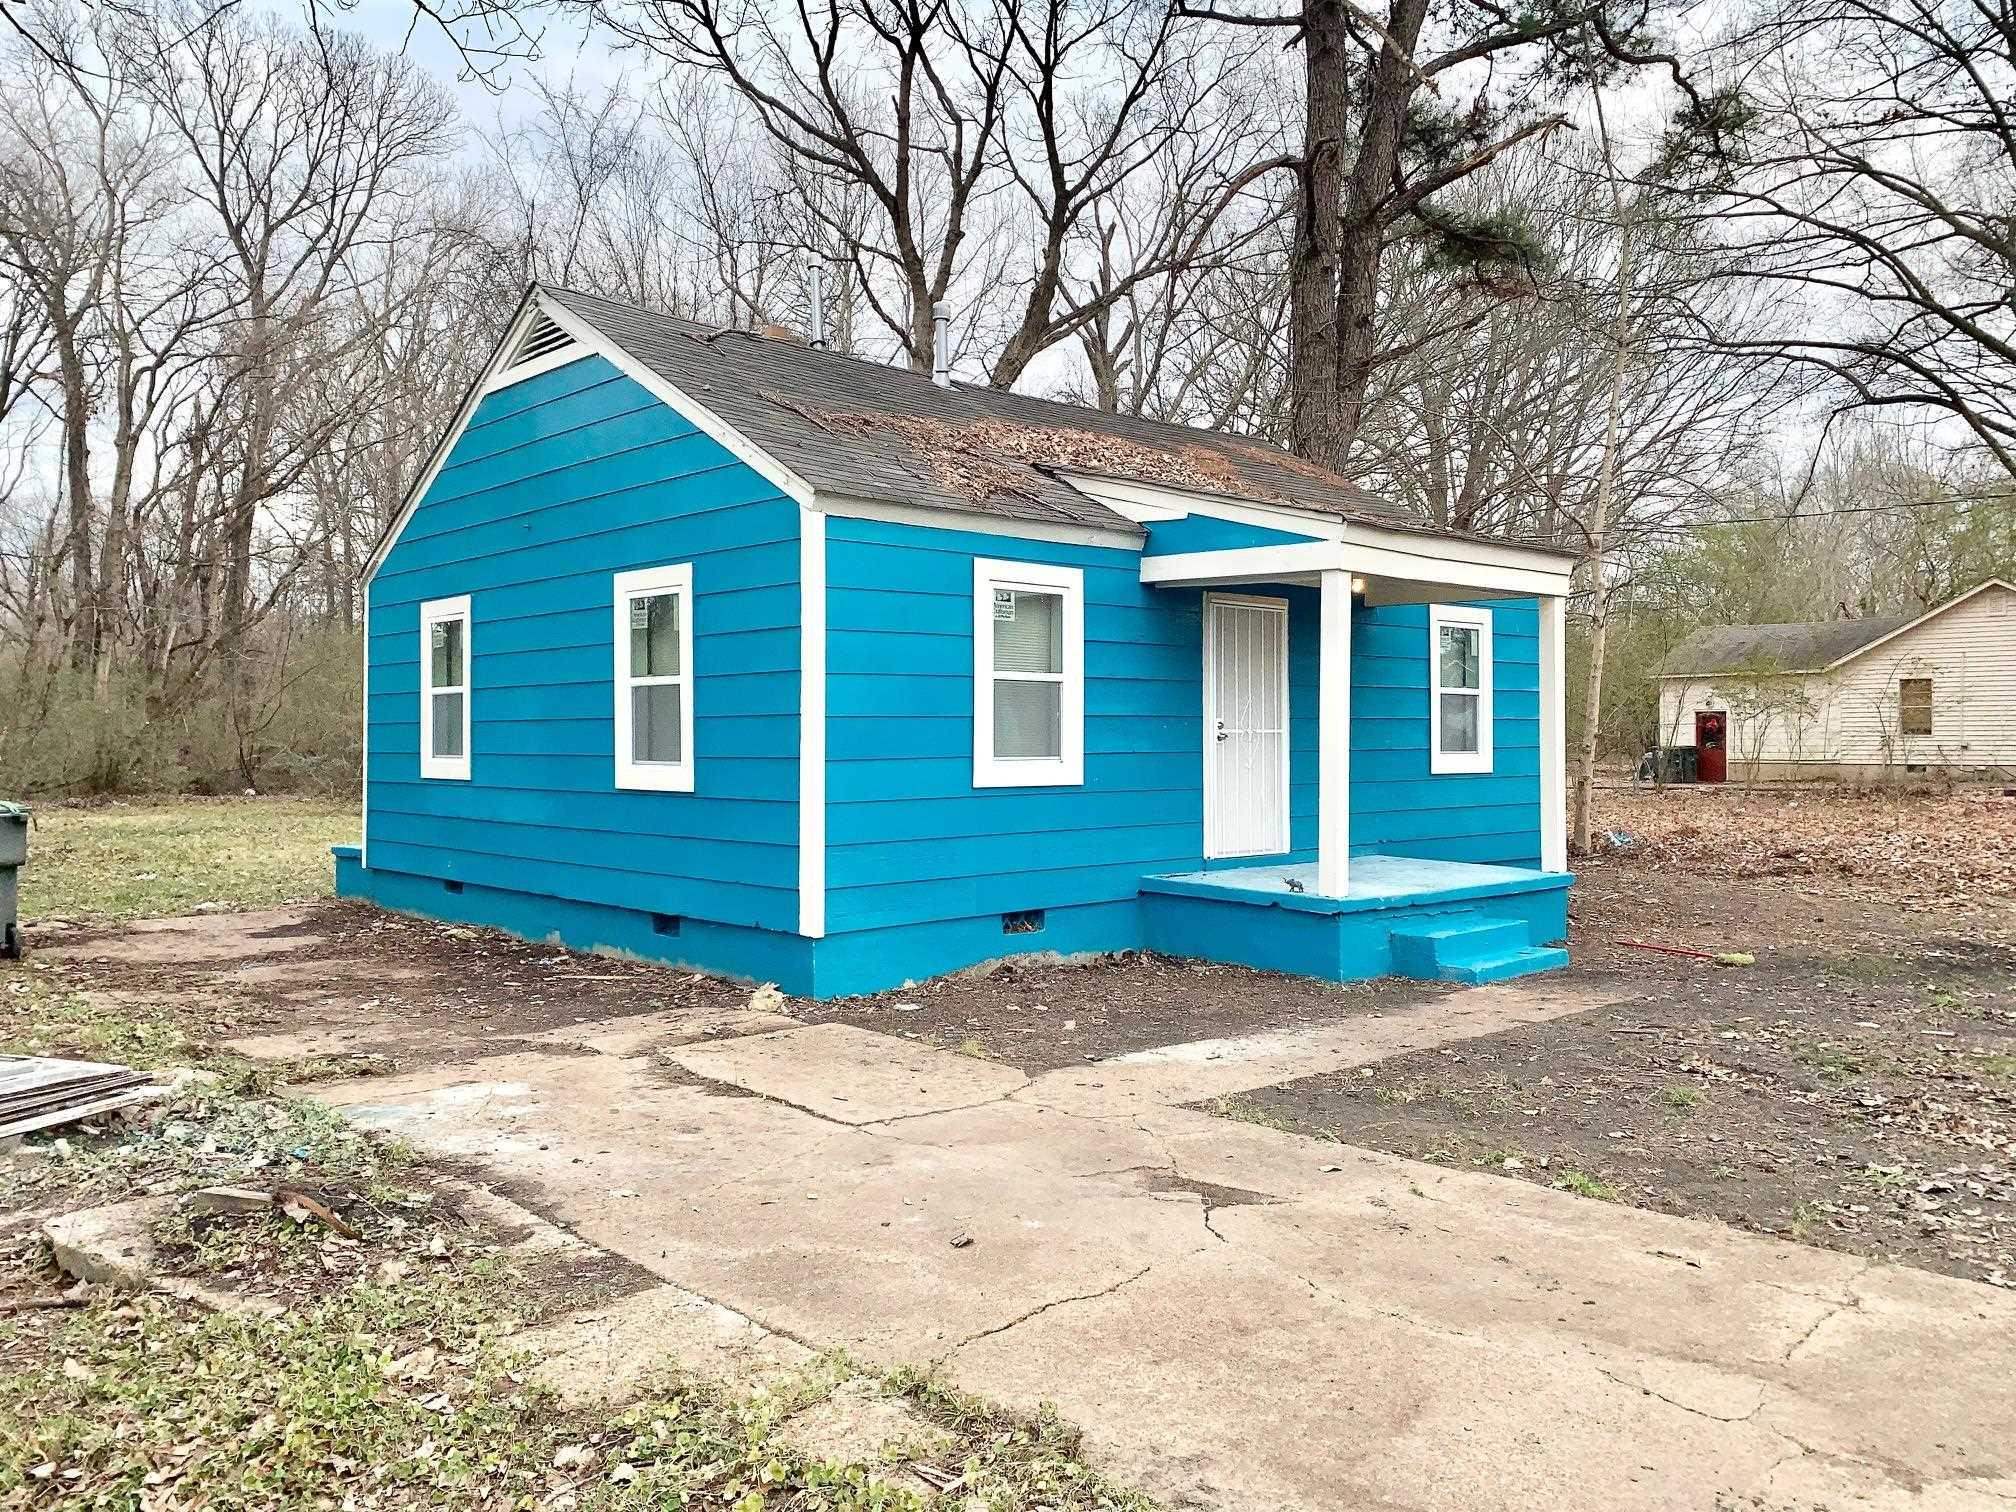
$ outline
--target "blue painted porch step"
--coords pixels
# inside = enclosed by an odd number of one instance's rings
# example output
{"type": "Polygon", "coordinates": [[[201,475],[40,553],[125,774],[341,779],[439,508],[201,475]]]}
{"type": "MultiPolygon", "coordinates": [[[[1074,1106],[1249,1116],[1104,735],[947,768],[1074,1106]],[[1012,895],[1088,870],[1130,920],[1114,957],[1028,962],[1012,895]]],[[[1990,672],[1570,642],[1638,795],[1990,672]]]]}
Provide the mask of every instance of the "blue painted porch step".
{"type": "Polygon", "coordinates": [[[1533,945],[1524,920],[1492,918],[1479,913],[1463,913],[1395,929],[1390,936],[1394,972],[1419,979],[1479,984],[1493,982],[1567,966],[1569,957],[1564,949],[1533,945]]]}

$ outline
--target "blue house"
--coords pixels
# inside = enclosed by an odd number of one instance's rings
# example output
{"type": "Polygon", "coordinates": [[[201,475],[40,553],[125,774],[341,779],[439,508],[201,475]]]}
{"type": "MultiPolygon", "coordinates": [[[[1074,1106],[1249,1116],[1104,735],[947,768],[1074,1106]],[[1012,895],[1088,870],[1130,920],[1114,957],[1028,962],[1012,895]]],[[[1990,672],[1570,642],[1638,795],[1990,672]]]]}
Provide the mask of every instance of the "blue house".
{"type": "Polygon", "coordinates": [[[337,852],[338,892],[399,910],[673,962],[821,997],[875,991],[1014,953],[1149,949],[1341,980],[1391,973],[1478,982],[1564,964],[1563,609],[1572,559],[1552,549],[1436,531],[1330,473],[1243,438],[1100,413],[861,361],[778,336],[718,331],[569,290],[535,286],[368,566],[364,837],[337,852]]]}

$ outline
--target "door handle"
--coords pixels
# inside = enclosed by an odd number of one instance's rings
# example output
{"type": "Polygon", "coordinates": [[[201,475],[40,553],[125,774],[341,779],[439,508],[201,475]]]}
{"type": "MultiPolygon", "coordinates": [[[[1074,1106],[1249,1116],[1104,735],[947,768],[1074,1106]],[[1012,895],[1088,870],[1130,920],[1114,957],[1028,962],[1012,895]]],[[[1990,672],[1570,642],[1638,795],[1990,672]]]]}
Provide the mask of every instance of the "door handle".
{"type": "Polygon", "coordinates": [[[1229,738],[1228,733],[1225,729],[1223,720],[1216,721],[1216,740],[1221,743],[1225,741],[1229,738]]]}

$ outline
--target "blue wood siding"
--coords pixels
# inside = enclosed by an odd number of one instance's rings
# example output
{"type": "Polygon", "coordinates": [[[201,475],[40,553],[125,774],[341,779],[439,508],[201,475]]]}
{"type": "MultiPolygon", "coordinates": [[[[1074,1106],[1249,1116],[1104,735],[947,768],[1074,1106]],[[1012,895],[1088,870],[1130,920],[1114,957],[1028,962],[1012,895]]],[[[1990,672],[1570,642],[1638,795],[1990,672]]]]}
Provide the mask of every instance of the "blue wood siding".
{"type": "Polygon", "coordinates": [[[1141,874],[1195,864],[1201,845],[1200,595],[1162,592],[1140,584],[1138,552],[829,517],[827,919],[831,932],[1135,899],[1141,874]],[[1085,784],[1081,787],[976,790],[972,783],[973,648],[972,561],[977,557],[1078,566],[1085,573],[1085,784]]]}
{"type": "Polygon", "coordinates": [[[1144,554],[1160,555],[1275,545],[1312,543],[1313,537],[1206,515],[1190,515],[1171,520],[1149,522],[1144,526],[1148,538],[1144,554]]]}
{"type": "MultiPolygon", "coordinates": [[[[1135,552],[829,517],[827,924],[832,933],[1133,899],[1143,873],[1197,869],[1202,860],[1202,591],[1144,588],[1135,552]],[[1086,572],[1086,783],[1081,787],[976,790],[972,784],[972,560],[976,557],[1076,565],[1086,572]]],[[[1537,623],[1531,603],[1494,606],[1496,770],[1487,776],[1429,774],[1427,612],[1422,606],[1359,610],[1354,619],[1353,850],[1447,859],[1537,865],[1537,623]]],[[[1319,597],[1312,588],[1253,586],[1236,590],[1288,599],[1291,726],[1291,860],[1313,859],[1316,838],[1319,597]]]]}
{"type": "Polygon", "coordinates": [[[1362,610],[1354,617],[1351,769],[1352,851],[1521,866],[1539,866],[1538,613],[1534,601],[1520,600],[1484,604],[1493,612],[1493,770],[1477,774],[1432,774],[1429,757],[1429,611],[1421,604],[1362,610]]]}
{"type": "Polygon", "coordinates": [[[798,509],[763,478],[598,356],[547,373],[486,397],[370,586],[368,860],[371,867],[592,903],[788,932],[796,929],[799,644],[798,509]],[[693,563],[694,794],[622,791],[614,787],[612,575],[623,569],[693,563]],[[471,596],[471,781],[422,780],[418,763],[419,603],[463,593],[471,596]]]}

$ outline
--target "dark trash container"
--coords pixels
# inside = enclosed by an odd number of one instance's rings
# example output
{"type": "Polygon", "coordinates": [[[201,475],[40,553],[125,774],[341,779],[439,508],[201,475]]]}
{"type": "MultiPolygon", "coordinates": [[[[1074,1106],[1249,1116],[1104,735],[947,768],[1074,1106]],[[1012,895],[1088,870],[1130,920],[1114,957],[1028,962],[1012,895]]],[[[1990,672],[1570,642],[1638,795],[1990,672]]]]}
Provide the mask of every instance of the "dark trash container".
{"type": "Polygon", "coordinates": [[[29,810],[18,804],[0,800],[0,958],[18,958],[21,952],[18,925],[18,869],[26,862],[29,810]]]}
{"type": "Polygon", "coordinates": [[[1659,748],[1646,752],[1641,759],[1635,779],[1643,784],[1661,780],[1667,785],[1692,784],[1698,781],[1698,752],[1692,745],[1659,748]]]}

